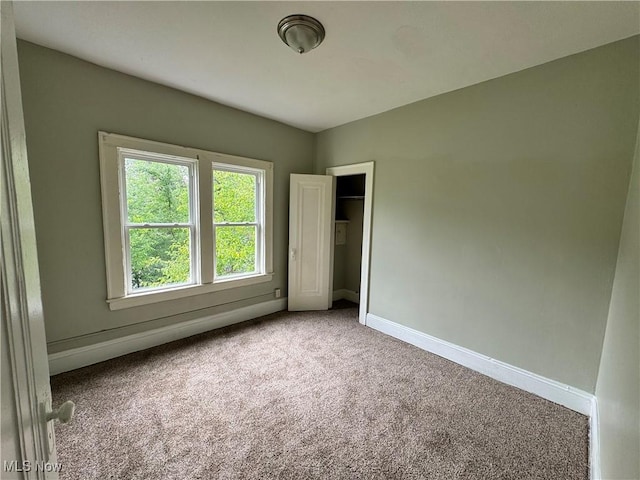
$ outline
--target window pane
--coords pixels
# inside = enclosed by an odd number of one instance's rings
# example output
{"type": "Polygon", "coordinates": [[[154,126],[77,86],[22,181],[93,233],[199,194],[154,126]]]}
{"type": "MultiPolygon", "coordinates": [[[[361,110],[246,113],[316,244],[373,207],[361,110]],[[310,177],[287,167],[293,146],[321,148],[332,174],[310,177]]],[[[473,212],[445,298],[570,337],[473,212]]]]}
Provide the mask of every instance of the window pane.
{"type": "Polygon", "coordinates": [[[217,226],[215,230],[216,232],[216,276],[220,277],[224,276],[240,274],[252,273],[256,271],[256,226],[217,226]]]}
{"type": "Polygon", "coordinates": [[[164,287],[191,283],[190,237],[188,228],[138,228],[129,230],[129,235],[131,258],[131,283],[130,287],[132,291],[145,288],[156,287],[164,287]]]}
{"type": "Polygon", "coordinates": [[[125,168],[128,220],[131,223],[189,223],[189,166],[126,158],[125,163],[125,168]]]}
{"type": "Polygon", "coordinates": [[[218,223],[223,222],[255,222],[256,218],[256,176],[252,174],[213,170],[213,186],[214,222],[218,223]]]}

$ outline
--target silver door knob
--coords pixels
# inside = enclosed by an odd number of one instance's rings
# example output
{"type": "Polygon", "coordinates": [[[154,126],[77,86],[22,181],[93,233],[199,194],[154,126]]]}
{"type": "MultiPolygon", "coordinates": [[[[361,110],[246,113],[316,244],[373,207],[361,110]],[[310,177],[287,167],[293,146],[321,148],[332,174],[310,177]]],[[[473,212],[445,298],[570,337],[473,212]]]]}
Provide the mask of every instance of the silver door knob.
{"type": "Polygon", "coordinates": [[[73,418],[75,410],[75,406],[74,402],[70,401],[65,401],[58,409],[51,412],[47,413],[46,420],[49,421],[57,419],[62,423],[67,423],[73,418]]]}

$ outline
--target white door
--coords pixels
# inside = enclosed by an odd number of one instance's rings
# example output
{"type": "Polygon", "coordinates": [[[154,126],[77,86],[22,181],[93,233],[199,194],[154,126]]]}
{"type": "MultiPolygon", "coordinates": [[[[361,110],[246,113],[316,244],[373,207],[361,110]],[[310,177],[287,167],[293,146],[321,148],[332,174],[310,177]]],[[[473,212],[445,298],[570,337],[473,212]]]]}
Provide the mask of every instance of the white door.
{"type": "Polygon", "coordinates": [[[1,301],[3,364],[2,389],[2,478],[34,478],[51,480],[58,478],[52,420],[50,384],[35,235],[19,78],[12,3],[3,1],[0,3],[1,100],[1,203],[0,207],[1,229],[1,269],[2,297],[1,301]]]}
{"type": "Polygon", "coordinates": [[[288,307],[290,311],[311,310],[328,310],[332,303],[333,277],[333,255],[335,180],[333,176],[291,174],[290,182],[289,261],[288,307]]]}

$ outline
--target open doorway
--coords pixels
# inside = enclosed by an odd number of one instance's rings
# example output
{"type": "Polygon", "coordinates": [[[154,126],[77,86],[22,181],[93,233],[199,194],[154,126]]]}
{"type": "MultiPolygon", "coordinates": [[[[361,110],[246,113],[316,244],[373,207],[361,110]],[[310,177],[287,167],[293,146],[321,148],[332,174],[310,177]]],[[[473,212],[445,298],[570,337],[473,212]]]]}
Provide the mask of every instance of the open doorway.
{"type": "Polygon", "coordinates": [[[370,242],[373,186],[373,161],[361,164],[327,168],[326,174],[336,176],[335,220],[334,258],[333,273],[333,300],[346,299],[359,304],[359,322],[365,325],[368,309],[370,242]]]}
{"type": "Polygon", "coordinates": [[[360,295],[363,227],[365,178],[364,174],[337,176],[336,183],[335,214],[335,235],[333,281],[333,300],[345,299],[358,304],[360,303],[360,295]]]}

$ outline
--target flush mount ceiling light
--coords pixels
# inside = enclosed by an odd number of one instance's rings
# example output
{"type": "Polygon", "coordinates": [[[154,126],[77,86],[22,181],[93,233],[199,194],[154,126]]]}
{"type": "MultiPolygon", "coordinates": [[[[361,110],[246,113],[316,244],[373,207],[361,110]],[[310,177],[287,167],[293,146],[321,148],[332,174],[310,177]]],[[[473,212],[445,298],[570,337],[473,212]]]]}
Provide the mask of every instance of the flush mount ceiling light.
{"type": "Polygon", "coordinates": [[[285,17],[279,23],[277,29],[279,35],[283,42],[295,51],[301,54],[309,51],[317,47],[323,40],[325,35],[325,31],[321,23],[317,20],[306,15],[297,14],[285,17]]]}

